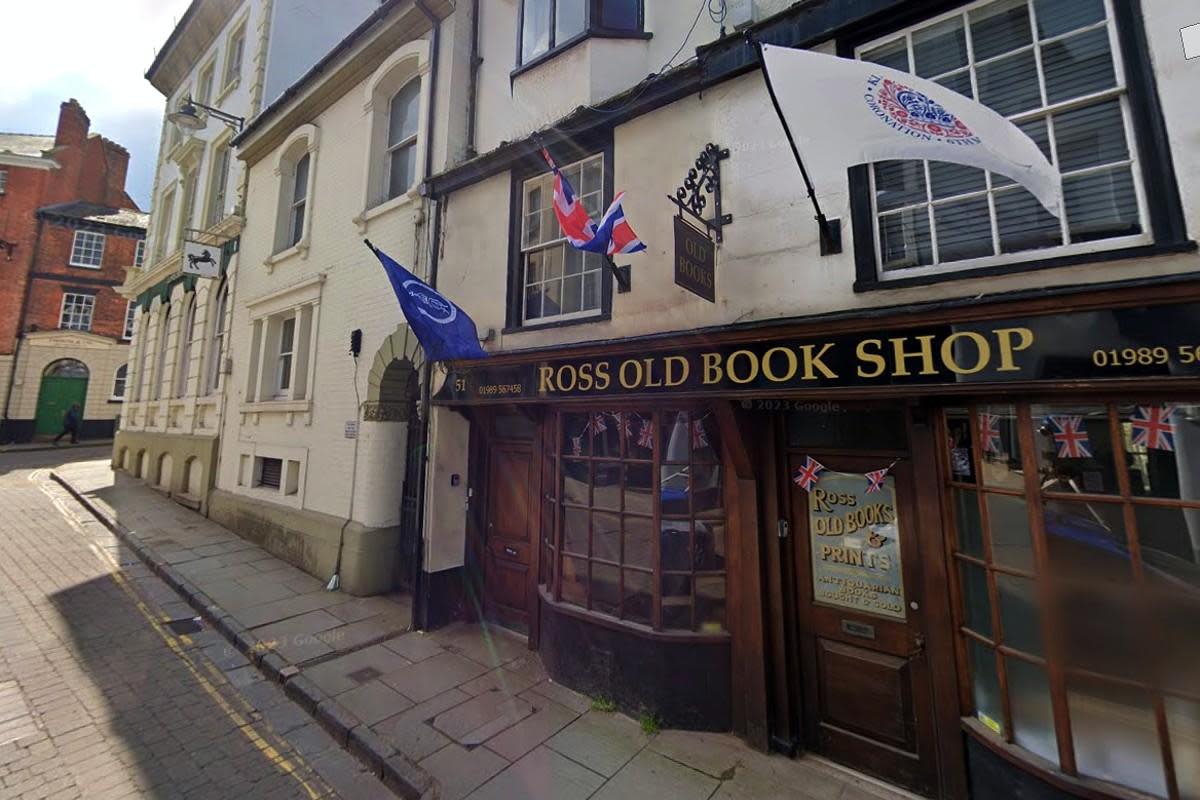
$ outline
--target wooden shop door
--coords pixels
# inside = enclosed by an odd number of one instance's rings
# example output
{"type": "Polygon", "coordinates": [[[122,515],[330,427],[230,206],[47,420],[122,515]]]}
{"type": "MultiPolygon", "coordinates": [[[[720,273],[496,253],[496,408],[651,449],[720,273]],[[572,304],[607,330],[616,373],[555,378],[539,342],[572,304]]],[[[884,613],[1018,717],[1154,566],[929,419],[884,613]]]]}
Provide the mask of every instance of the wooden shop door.
{"type": "Polygon", "coordinates": [[[937,780],[932,693],[924,643],[911,465],[906,461],[896,463],[878,491],[867,493],[869,482],[865,473],[887,465],[878,457],[792,453],[789,457],[789,481],[797,576],[804,735],[807,749],[925,796],[936,794],[937,780]],[[826,468],[810,492],[793,480],[810,455],[826,468]]]}
{"type": "Polygon", "coordinates": [[[538,507],[537,498],[537,461],[532,443],[492,441],[488,452],[487,519],[484,535],[484,614],[486,619],[523,632],[529,632],[531,612],[535,609],[534,563],[538,507]]]}

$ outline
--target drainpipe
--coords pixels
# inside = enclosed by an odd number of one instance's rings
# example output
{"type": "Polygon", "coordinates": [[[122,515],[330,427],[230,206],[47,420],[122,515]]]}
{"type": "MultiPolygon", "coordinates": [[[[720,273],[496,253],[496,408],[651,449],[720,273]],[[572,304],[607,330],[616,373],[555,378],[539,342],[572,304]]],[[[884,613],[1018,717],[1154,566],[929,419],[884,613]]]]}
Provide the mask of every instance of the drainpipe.
{"type": "Polygon", "coordinates": [[[11,439],[11,432],[9,424],[9,414],[20,355],[25,338],[25,323],[34,279],[33,274],[35,270],[40,246],[40,241],[45,221],[39,216],[37,220],[37,225],[27,273],[27,281],[23,295],[16,332],[16,343],[10,368],[9,383],[2,415],[0,419],[3,429],[0,441],[7,441],[11,439]]]}
{"type": "Polygon", "coordinates": [[[467,158],[473,158],[478,154],[476,143],[478,81],[479,71],[483,61],[479,54],[479,22],[480,4],[479,0],[472,0],[472,23],[468,102],[467,111],[467,140],[465,149],[467,158]]]}
{"type": "MultiPolygon", "coordinates": [[[[423,575],[425,544],[424,528],[425,522],[425,508],[429,468],[429,451],[431,444],[431,410],[430,406],[432,369],[427,358],[423,365],[421,411],[425,416],[423,434],[421,468],[418,488],[417,529],[419,541],[414,567],[413,586],[413,619],[418,629],[428,629],[429,599],[429,586],[423,575]]],[[[433,14],[422,0],[414,0],[414,5],[432,24],[431,40],[430,99],[425,133],[426,141],[425,172],[427,176],[432,173],[439,65],[441,34],[441,20],[433,14]]],[[[430,248],[429,285],[436,290],[441,229],[440,207],[435,197],[430,199],[433,218],[433,240],[430,248]]]]}

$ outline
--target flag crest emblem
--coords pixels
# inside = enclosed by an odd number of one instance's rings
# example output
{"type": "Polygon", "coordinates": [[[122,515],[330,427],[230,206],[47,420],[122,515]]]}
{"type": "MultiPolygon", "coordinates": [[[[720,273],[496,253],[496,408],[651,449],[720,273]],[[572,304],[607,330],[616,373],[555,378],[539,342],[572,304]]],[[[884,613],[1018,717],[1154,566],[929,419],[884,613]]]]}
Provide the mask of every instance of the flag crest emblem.
{"type": "Polygon", "coordinates": [[[923,93],[890,79],[873,76],[868,80],[868,88],[865,96],[867,104],[880,119],[893,128],[923,138],[966,145],[976,145],[982,142],[968,126],[940,104],[923,93]]]}

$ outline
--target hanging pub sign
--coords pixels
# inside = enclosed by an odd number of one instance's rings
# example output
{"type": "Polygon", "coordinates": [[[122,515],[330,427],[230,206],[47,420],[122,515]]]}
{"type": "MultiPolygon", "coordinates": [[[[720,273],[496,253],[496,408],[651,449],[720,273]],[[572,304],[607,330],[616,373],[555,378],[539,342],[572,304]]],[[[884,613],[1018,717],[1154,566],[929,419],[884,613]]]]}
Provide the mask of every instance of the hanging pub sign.
{"type": "Polygon", "coordinates": [[[901,528],[897,510],[894,478],[883,469],[866,475],[824,471],[808,492],[809,522],[814,602],[896,619],[907,618],[902,576],[900,549],[901,528]]]}
{"type": "Polygon", "coordinates": [[[674,219],[675,239],[675,283],[704,299],[715,303],[715,275],[716,247],[707,234],[694,228],[677,215],[674,219]]]}
{"type": "Polygon", "coordinates": [[[209,278],[219,278],[222,251],[221,247],[192,241],[185,241],[184,245],[182,265],[181,270],[183,274],[209,278]]]}
{"type": "Polygon", "coordinates": [[[834,387],[910,387],[918,389],[987,383],[1186,377],[1200,376],[1200,303],[1079,312],[809,337],[782,337],[658,350],[645,341],[630,345],[629,352],[583,358],[549,358],[532,353],[519,362],[494,363],[505,357],[453,365],[434,402],[455,404],[652,395],[765,395],[772,392],[818,390],[834,387]]]}

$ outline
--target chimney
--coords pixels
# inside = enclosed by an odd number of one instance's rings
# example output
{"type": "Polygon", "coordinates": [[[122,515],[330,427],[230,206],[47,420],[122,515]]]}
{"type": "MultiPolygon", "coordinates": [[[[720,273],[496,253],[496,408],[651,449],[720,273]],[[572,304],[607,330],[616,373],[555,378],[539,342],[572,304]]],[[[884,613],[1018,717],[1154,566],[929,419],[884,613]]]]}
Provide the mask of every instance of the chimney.
{"type": "Polygon", "coordinates": [[[130,205],[125,191],[125,187],[129,158],[129,152],[122,146],[108,139],[102,139],[106,167],[105,204],[110,206],[123,207],[130,205]]]}
{"type": "Polygon", "coordinates": [[[82,147],[86,140],[90,126],[90,120],[83,108],[76,99],[72,98],[67,102],[62,103],[60,107],[60,114],[55,139],[55,146],[73,146],[82,147]]]}

